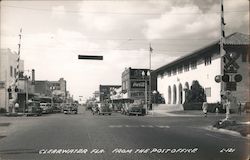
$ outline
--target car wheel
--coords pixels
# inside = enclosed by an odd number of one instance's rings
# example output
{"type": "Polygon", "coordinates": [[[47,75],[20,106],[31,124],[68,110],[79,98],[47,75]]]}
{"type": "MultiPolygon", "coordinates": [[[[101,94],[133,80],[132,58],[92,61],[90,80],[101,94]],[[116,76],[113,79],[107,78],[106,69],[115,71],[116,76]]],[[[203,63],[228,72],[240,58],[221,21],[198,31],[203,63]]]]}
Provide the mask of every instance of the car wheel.
{"type": "Polygon", "coordinates": [[[111,113],[108,114],[111,115],[111,113]]]}

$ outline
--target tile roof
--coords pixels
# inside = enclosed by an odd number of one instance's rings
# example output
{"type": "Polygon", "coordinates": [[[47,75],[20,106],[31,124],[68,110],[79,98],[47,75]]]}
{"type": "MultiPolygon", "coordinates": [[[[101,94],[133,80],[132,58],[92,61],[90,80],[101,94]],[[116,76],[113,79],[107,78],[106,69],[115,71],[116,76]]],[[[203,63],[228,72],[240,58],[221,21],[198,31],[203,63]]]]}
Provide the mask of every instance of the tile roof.
{"type": "Polygon", "coordinates": [[[248,45],[250,44],[249,42],[249,38],[250,36],[248,35],[237,32],[235,33],[234,33],[226,37],[226,39],[225,44],[230,45],[248,45]]]}
{"type": "MultiPolygon", "coordinates": [[[[181,62],[186,59],[202,54],[205,51],[210,49],[208,48],[211,48],[219,44],[220,42],[220,40],[216,40],[218,41],[213,42],[202,48],[196,50],[192,52],[173,61],[154,70],[153,72],[158,72],[164,70],[169,67],[173,65],[181,62]]],[[[250,36],[248,35],[237,32],[236,32],[232,34],[231,34],[225,38],[225,45],[249,45],[250,40],[250,36]]]]}

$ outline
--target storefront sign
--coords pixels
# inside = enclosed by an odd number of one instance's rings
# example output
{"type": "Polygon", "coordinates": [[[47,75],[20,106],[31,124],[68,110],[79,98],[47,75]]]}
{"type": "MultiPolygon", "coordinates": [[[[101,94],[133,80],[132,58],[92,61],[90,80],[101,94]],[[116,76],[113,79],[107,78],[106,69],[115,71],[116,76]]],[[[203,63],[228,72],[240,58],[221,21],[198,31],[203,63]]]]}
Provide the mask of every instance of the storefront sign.
{"type": "Polygon", "coordinates": [[[135,82],[131,82],[131,88],[145,88],[145,82],[143,81],[133,81],[135,82]]]}

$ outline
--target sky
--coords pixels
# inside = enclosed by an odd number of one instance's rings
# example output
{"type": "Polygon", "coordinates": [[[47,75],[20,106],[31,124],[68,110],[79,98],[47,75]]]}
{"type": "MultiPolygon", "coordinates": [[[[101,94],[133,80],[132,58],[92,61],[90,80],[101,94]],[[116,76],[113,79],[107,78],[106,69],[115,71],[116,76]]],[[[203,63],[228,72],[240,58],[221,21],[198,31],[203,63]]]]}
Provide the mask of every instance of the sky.
{"type": "MultiPolygon", "coordinates": [[[[21,57],[24,61],[25,70],[35,69],[36,73],[36,80],[59,80],[62,76],[67,82],[67,90],[78,100],[80,95],[85,99],[92,96],[94,91],[98,90],[100,84],[105,85],[121,85],[121,75],[125,68],[149,68],[149,44],[151,44],[153,51],[151,61],[152,69],[156,69],[182,56],[207,45],[219,39],[220,33],[220,0],[137,0],[87,1],[69,1],[65,0],[61,1],[57,0],[52,1],[25,1],[1,0],[0,5],[1,20],[0,27],[0,47],[17,51],[19,40],[18,35],[22,27],[21,52],[21,57]],[[104,56],[104,61],[82,60],[77,59],[79,54],[84,55],[100,55],[104,56]]],[[[225,22],[226,22],[225,31],[226,35],[238,32],[249,34],[249,0],[224,0],[225,22]]]]}

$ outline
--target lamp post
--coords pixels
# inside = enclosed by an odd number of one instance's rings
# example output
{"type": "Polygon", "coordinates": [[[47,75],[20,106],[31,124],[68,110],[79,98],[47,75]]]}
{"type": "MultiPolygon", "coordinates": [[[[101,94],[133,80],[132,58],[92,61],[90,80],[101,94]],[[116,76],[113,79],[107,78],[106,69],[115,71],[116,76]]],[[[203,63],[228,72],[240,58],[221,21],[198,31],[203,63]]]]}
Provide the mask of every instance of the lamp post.
{"type": "Polygon", "coordinates": [[[28,82],[30,78],[29,74],[30,70],[24,70],[24,72],[27,72],[26,75],[24,75],[22,76],[25,84],[24,91],[25,89],[25,104],[23,109],[23,113],[25,113],[25,109],[28,108],[28,101],[29,97],[28,99],[29,92],[28,89],[29,85],[28,87],[28,82]]]}
{"type": "Polygon", "coordinates": [[[51,107],[53,108],[54,107],[53,98],[53,91],[57,88],[54,86],[52,86],[50,87],[52,99],[51,102],[51,107]]]}
{"type": "Polygon", "coordinates": [[[148,102],[147,98],[148,94],[146,93],[148,92],[147,89],[148,91],[147,86],[147,77],[151,76],[150,75],[150,73],[148,70],[146,74],[144,70],[142,73],[142,76],[145,81],[145,100],[146,110],[146,114],[148,114],[148,102]]]}

